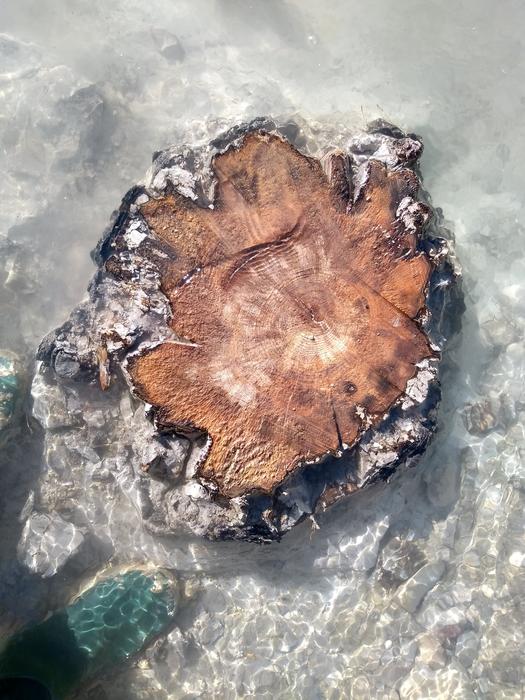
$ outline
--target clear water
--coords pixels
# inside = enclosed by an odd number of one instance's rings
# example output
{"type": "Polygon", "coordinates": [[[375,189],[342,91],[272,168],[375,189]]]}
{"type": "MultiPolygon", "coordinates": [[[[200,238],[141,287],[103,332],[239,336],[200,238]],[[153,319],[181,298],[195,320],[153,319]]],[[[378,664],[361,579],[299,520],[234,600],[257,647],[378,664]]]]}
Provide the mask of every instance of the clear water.
{"type": "MultiPolygon", "coordinates": [[[[0,152],[1,183],[0,237],[0,347],[18,353],[30,376],[32,353],[41,336],[60,322],[83,295],[93,270],[88,256],[124,191],[143,176],[153,151],[171,144],[203,138],[224,126],[262,114],[287,115],[360,126],[378,115],[422,136],[426,146],[422,164],[425,185],[453,228],[464,273],[467,309],[461,341],[452,353],[443,407],[443,430],[418,468],[341,505],[324,516],[317,531],[307,522],[279,544],[261,549],[239,544],[161,543],[139,535],[133,517],[108,508],[99,517],[123,522],[121,537],[114,544],[112,560],[172,566],[185,581],[188,595],[176,629],[134,663],[101,678],[83,697],[117,700],[184,698],[522,698],[525,680],[525,486],[524,447],[525,215],[524,41],[525,6],[516,0],[476,0],[331,2],[267,0],[160,0],[150,3],[92,0],[4,0],[0,6],[0,152]]],[[[101,563],[85,557],[67,574],[31,575],[16,551],[27,509],[21,513],[42,466],[42,436],[20,405],[7,447],[2,448],[0,600],[2,635],[63,605],[101,563]]]]}

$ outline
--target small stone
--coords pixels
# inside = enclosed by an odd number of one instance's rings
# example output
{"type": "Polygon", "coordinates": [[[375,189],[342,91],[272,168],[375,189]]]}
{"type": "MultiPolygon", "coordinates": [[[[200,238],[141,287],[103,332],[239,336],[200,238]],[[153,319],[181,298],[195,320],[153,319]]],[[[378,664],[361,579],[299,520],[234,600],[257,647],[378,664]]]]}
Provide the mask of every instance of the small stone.
{"type": "Polygon", "coordinates": [[[488,671],[489,677],[496,682],[516,686],[522,684],[525,677],[525,671],[523,654],[522,650],[516,649],[509,649],[496,654],[493,658],[488,671]]]}
{"type": "Polygon", "coordinates": [[[84,540],[84,536],[78,528],[65,520],[56,513],[49,515],[34,512],[26,521],[18,547],[18,558],[31,571],[45,578],[52,576],[73,556],[78,552],[84,540]]]}
{"type": "Polygon", "coordinates": [[[498,395],[489,397],[478,402],[466,405],[463,414],[463,418],[465,426],[470,433],[474,435],[481,436],[485,435],[499,428],[506,429],[515,422],[516,418],[515,408],[511,398],[504,393],[498,395]]]}
{"type": "Polygon", "coordinates": [[[437,634],[440,640],[447,645],[453,645],[455,640],[460,636],[464,628],[461,624],[453,624],[449,624],[443,625],[437,628],[437,634]]]}
{"type": "Polygon", "coordinates": [[[397,536],[390,539],[382,549],[379,560],[379,580],[384,587],[396,587],[401,583],[410,578],[419,569],[427,562],[423,553],[415,542],[397,536]]]}
{"type": "Polygon", "coordinates": [[[267,691],[274,689],[278,686],[279,674],[268,668],[263,668],[252,676],[252,684],[255,689],[260,692],[267,691]]]}
{"type": "Polygon", "coordinates": [[[352,681],[351,686],[351,698],[354,700],[369,700],[371,696],[370,684],[366,676],[362,675],[359,675],[352,681]]]}
{"type": "Polygon", "coordinates": [[[471,688],[472,684],[466,673],[461,668],[450,666],[432,671],[423,665],[417,664],[399,688],[399,699],[404,700],[423,700],[438,699],[476,700],[476,696],[471,688]]]}
{"type": "Polygon", "coordinates": [[[465,668],[469,668],[477,657],[479,648],[480,641],[478,636],[474,631],[470,630],[460,635],[456,640],[455,653],[456,656],[460,662],[465,668]]]}
{"type": "Polygon", "coordinates": [[[521,567],[525,565],[525,553],[516,551],[510,555],[509,559],[509,563],[513,566],[517,567],[521,567]]]}
{"type": "Polygon", "coordinates": [[[79,424],[77,417],[71,414],[68,408],[65,390],[58,384],[53,384],[47,381],[41,374],[37,373],[34,378],[31,389],[31,394],[33,401],[33,415],[43,428],[51,430],[70,427],[79,424]]]}
{"type": "Polygon", "coordinates": [[[444,667],[446,665],[447,657],[445,652],[438,639],[432,634],[428,633],[421,636],[419,640],[419,654],[421,661],[433,670],[444,667]]]}
{"type": "Polygon", "coordinates": [[[179,39],[173,34],[165,30],[159,29],[153,29],[152,33],[154,40],[158,47],[158,49],[164,58],[170,63],[182,62],[185,57],[185,51],[179,39]]]}
{"type": "Polygon", "coordinates": [[[415,575],[406,582],[398,591],[396,595],[397,600],[401,606],[410,613],[414,613],[427,593],[431,590],[442,577],[447,567],[443,561],[438,561],[427,564],[417,571],[415,575]]]}
{"type": "Polygon", "coordinates": [[[10,422],[14,412],[16,401],[20,387],[18,360],[16,355],[7,350],[0,350],[0,432],[4,430],[10,422]]]}
{"type": "Polygon", "coordinates": [[[221,638],[224,633],[224,627],[220,620],[206,611],[194,622],[193,635],[197,640],[199,644],[205,647],[212,647],[216,641],[221,638]]]}

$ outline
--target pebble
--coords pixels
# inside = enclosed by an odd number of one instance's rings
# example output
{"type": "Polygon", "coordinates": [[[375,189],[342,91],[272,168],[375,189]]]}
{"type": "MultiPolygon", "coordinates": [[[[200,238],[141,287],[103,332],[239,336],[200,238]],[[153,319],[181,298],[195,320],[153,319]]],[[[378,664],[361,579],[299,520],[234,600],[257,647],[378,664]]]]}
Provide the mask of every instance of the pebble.
{"type": "Polygon", "coordinates": [[[18,365],[18,359],[16,355],[7,350],[0,350],[0,432],[4,430],[10,422],[15,409],[16,400],[18,395],[20,383],[18,365]]]}
{"type": "Polygon", "coordinates": [[[419,640],[419,654],[421,661],[433,670],[444,667],[447,661],[447,656],[440,642],[434,635],[428,633],[421,636],[419,640]]]}
{"type": "Polygon", "coordinates": [[[455,652],[456,657],[465,668],[470,668],[477,656],[480,642],[478,635],[473,630],[465,632],[458,637],[456,641],[455,652]]]}
{"type": "Polygon", "coordinates": [[[78,552],[84,540],[84,535],[79,529],[56,513],[52,514],[40,514],[35,512],[26,520],[18,548],[20,561],[32,572],[46,578],[54,575],[61,569],[68,560],[78,552]]]}
{"type": "Polygon", "coordinates": [[[445,573],[446,567],[445,563],[441,561],[437,561],[425,565],[420,569],[404,584],[399,588],[396,594],[396,598],[400,605],[406,610],[411,613],[415,612],[421,603],[426,594],[432,589],[445,573]]]}
{"type": "Polygon", "coordinates": [[[76,416],[71,414],[68,408],[67,399],[64,389],[57,384],[51,384],[45,380],[38,372],[34,377],[31,389],[31,394],[33,401],[33,405],[32,412],[34,417],[41,425],[45,429],[53,430],[70,427],[77,425],[80,422],[76,416]]]}

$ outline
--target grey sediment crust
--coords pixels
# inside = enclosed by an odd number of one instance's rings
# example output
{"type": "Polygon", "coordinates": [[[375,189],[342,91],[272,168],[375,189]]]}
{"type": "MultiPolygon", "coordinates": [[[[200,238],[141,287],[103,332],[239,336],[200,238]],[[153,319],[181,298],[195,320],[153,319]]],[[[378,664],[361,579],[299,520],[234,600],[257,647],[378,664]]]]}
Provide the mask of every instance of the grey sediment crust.
{"type": "MultiPolygon", "coordinates": [[[[367,412],[363,409],[363,429],[360,442],[337,457],[326,457],[299,468],[269,496],[258,494],[228,499],[216,495],[213,485],[196,480],[196,468],[206,454],[207,436],[190,441],[155,423],[155,408],[146,405],[142,425],[138,425],[128,439],[132,458],[147,476],[140,479],[142,514],[146,527],[153,533],[167,535],[184,531],[214,539],[242,539],[260,541],[277,540],[296,524],[358,489],[390,476],[400,465],[412,466],[425,450],[437,426],[437,410],[441,396],[439,377],[441,355],[459,327],[463,307],[459,268],[453,254],[451,234],[443,227],[442,214],[430,207],[430,197],[422,191],[417,201],[402,201],[397,215],[409,229],[424,210],[433,212],[418,242],[434,261],[434,269],[426,291],[426,308],[417,321],[425,331],[438,357],[422,361],[405,391],[375,428],[367,428],[367,412]]],[[[128,191],[92,256],[99,268],[88,288],[88,299],[73,311],[69,320],[43,340],[38,351],[42,383],[62,385],[76,400],[84,417],[91,410],[84,388],[112,375],[114,384],[108,402],[134,389],[126,369],[127,359],[162,342],[183,342],[170,330],[171,308],[161,288],[159,267],[168,254],[164,244],[149,230],[139,211],[140,204],[174,190],[207,208],[213,205],[215,182],[209,166],[214,155],[237,146],[248,132],[258,130],[279,134],[308,155],[323,157],[335,144],[347,152],[351,162],[353,200],[357,200],[366,180],[369,160],[380,160],[390,168],[410,168],[416,172],[423,147],[419,138],[382,121],[373,122],[365,133],[354,135],[322,129],[314,131],[304,123],[259,119],[233,128],[201,147],[170,148],[156,154],[145,182],[128,191]]],[[[107,429],[118,434],[119,420],[107,429]]]]}

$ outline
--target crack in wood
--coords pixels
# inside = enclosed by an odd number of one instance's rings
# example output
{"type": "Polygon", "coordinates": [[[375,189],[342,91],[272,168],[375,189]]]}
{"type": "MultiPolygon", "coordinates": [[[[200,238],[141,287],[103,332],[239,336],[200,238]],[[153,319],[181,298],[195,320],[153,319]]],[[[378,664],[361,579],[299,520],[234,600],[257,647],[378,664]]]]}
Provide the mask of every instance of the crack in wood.
{"type": "Polygon", "coordinates": [[[413,172],[404,168],[390,169],[378,161],[369,161],[367,178],[351,208],[348,199],[352,188],[349,162],[338,156],[324,172],[319,161],[305,156],[279,136],[253,131],[238,144],[213,158],[212,168],[217,179],[213,208],[203,208],[175,193],[142,205],[141,212],[150,230],[174,252],[162,268],[162,282],[171,303],[172,329],[178,337],[191,339],[191,345],[163,343],[130,360],[130,375],[137,393],[162,415],[163,426],[196,426],[211,436],[211,449],[197,472],[202,479],[215,484],[220,494],[229,497],[256,492],[270,493],[302,464],[355,445],[364,427],[357,408],[366,409],[367,425],[375,425],[401,395],[421,359],[434,355],[417,320],[425,301],[425,291],[433,264],[427,254],[417,249],[421,226],[409,229],[396,217],[401,200],[415,197],[419,183],[413,172]]]}

